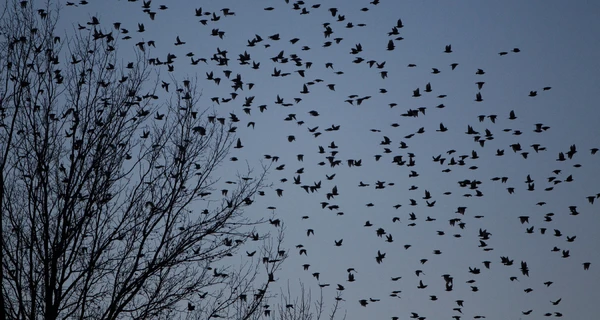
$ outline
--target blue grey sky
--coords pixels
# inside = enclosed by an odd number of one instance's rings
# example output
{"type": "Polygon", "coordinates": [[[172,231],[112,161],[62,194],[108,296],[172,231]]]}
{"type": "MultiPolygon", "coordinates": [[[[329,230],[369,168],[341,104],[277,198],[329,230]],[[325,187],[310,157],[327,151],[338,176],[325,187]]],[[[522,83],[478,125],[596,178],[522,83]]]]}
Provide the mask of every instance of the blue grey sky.
{"type": "Polygon", "coordinates": [[[600,193],[600,153],[593,155],[589,149],[600,147],[600,110],[596,96],[600,90],[600,36],[600,4],[592,1],[402,1],[382,0],[376,5],[366,1],[320,0],[297,5],[309,13],[293,9],[294,0],[218,1],[152,1],[153,21],[142,10],[142,1],[88,0],[89,4],[62,7],[59,30],[69,32],[95,15],[107,31],[119,21],[133,39],[119,42],[124,63],[136,42],[155,40],[151,55],[165,60],[168,53],[177,55],[172,74],[160,68],[161,81],[198,76],[203,105],[225,116],[232,112],[240,118],[238,134],[245,147],[231,151],[240,161],[222,164],[223,181],[233,180],[235,171],[245,166],[245,160],[257,168],[264,155],[280,156],[274,167],[285,164],[285,168],[268,174],[273,186],[246,211],[251,217],[274,216],[283,220],[287,228],[285,243],[291,253],[278,277],[278,285],[305,283],[316,295],[320,284],[332,284],[322,290],[327,304],[332,305],[338,283],[344,286],[342,307],[351,319],[408,319],[413,312],[428,319],[472,318],[479,315],[490,319],[542,319],[546,313],[562,313],[566,319],[594,319],[598,311],[600,268],[597,229],[600,225],[598,203],[590,204],[586,198],[600,193]],[[210,98],[231,98],[232,87],[222,70],[241,75],[245,83],[256,84],[250,91],[246,85],[231,102],[216,104],[210,98]],[[302,167],[301,186],[323,181],[319,192],[307,193],[292,181],[302,167]],[[302,59],[302,66],[270,60],[283,50],[285,58],[295,54],[302,59]],[[228,51],[229,65],[222,67],[209,59],[218,49],[228,51]],[[335,158],[342,164],[332,168],[327,159],[332,141],[338,146],[335,158]],[[193,16],[198,7],[221,17],[219,21],[193,16]],[[485,252],[480,246],[479,229],[491,232],[485,252]],[[477,189],[461,188],[458,182],[466,179],[481,181],[477,189]],[[244,97],[255,96],[250,116],[243,112],[244,97]],[[465,132],[470,125],[485,141],[483,147],[465,132]],[[565,161],[557,161],[560,151],[566,154],[574,144],[578,153],[565,161]],[[251,65],[240,65],[236,59],[246,51],[251,55],[251,65]],[[453,290],[446,293],[443,273],[453,276],[453,290]],[[209,62],[191,66],[188,51],[209,62]],[[375,235],[378,227],[394,237],[391,243],[375,235]],[[427,108],[417,117],[406,117],[401,114],[423,107],[427,108]],[[206,79],[207,71],[223,79],[220,85],[206,79]],[[347,282],[348,268],[356,268],[356,282],[347,282]],[[460,218],[466,227],[450,227],[449,219],[460,218]],[[348,167],[347,159],[362,159],[362,167],[348,167]],[[394,156],[402,155],[407,164],[401,166],[391,163],[394,156]],[[323,23],[329,23],[334,34],[325,39],[323,23]],[[250,48],[246,44],[259,34],[264,40],[250,48]],[[529,277],[519,271],[521,261],[528,262],[529,277]],[[285,107],[275,103],[277,95],[294,105],[285,107]],[[458,161],[465,154],[465,165],[448,165],[452,157],[458,161]],[[326,195],[336,185],[339,195],[328,201],[326,195]],[[396,35],[388,36],[400,18],[403,24],[396,35]],[[323,80],[307,87],[310,92],[302,95],[303,85],[316,79],[323,80]],[[381,265],[374,261],[378,251],[387,254],[381,265]],[[321,202],[339,206],[339,210],[321,209],[321,202]],[[501,255],[515,261],[511,267],[501,264],[501,255]],[[434,207],[426,205],[425,190],[430,192],[434,207]],[[302,243],[308,254],[300,256],[295,246],[302,243]],[[371,96],[360,104],[350,95],[371,96]],[[273,78],[274,68],[291,75],[273,78]],[[361,307],[359,299],[381,299],[361,307]],[[225,33],[222,39],[210,35],[217,28],[225,33]],[[534,181],[535,189],[528,192],[527,175],[534,181]],[[456,300],[465,300],[460,314],[456,310],[456,300]],[[359,43],[363,50],[356,55],[349,52],[359,43]],[[385,64],[382,69],[367,64],[370,60],[385,64]],[[441,165],[431,159],[439,155],[447,160],[441,165]],[[537,122],[550,128],[535,133],[537,122]],[[138,23],[144,23],[146,32],[136,33],[138,23]],[[385,189],[375,189],[376,181],[385,181],[385,189]],[[490,180],[495,177],[509,177],[506,183],[490,180]],[[223,16],[222,8],[229,8],[235,15],[223,16]],[[482,269],[480,274],[469,274],[469,267],[482,269]],[[519,143],[523,151],[513,152],[511,145],[519,143]],[[570,215],[569,206],[577,206],[578,215],[570,215]],[[316,127],[321,134],[316,138],[308,129],[316,127]],[[529,216],[529,223],[520,224],[519,216],[529,216]],[[456,213],[458,207],[467,207],[464,216],[456,213]],[[413,153],[415,164],[409,168],[409,153],[413,153]],[[533,143],[547,149],[535,153],[533,143]],[[186,44],[175,47],[177,35],[186,44]],[[583,271],[583,262],[592,262],[589,270],[583,271]],[[562,259],[562,250],[569,250],[570,257],[562,259]],[[336,131],[325,131],[333,125],[341,127],[336,131]],[[338,8],[335,19],[328,9],[338,8]],[[512,109],[518,119],[508,120],[512,109]],[[253,61],[261,64],[258,69],[251,69],[253,61]],[[283,121],[291,113],[297,120],[283,121]],[[438,133],[442,122],[448,131],[438,133]],[[276,195],[277,188],[284,189],[282,197],[276,195]],[[390,39],[395,50],[386,50],[390,39]],[[386,136],[391,145],[380,145],[386,136]],[[488,128],[494,139],[484,137],[488,128]],[[307,237],[307,229],[314,229],[314,235],[307,237]],[[303,271],[302,264],[310,264],[309,271],[303,271]],[[498,148],[505,151],[503,156],[496,156],[498,148]],[[554,229],[561,230],[562,236],[554,236],[554,229]],[[451,53],[445,53],[445,45],[451,45],[451,53]],[[416,288],[422,279],[426,289],[416,288]],[[422,96],[412,97],[418,87],[422,96]],[[278,33],[280,41],[268,39],[278,33]],[[389,296],[396,289],[400,298],[389,296]],[[484,101],[474,101],[478,92],[484,101]],[[311,273],[320,272],[319,282],[311,273]],[[481,262],[491,261],[489,270],[481,262]],[[550,176],[562,183],[548,182],[550,176]],[[488,116],[498,115],[493,124],[488,116]],[[367,219],[374,226],[363,227],[367,219]],[[303,78],[296,70],[306,70],[303,78]],[[252,120],[256,128],[245,126],[252,120]],[[401,140],[408,148],[399,149],[401,140]],[[552,221],[543,220],[550,212],[552,221]],[[550,252],[556,245],[561,252],[550,252]],[[260,113],[260,104],[268,107],[260,113]],[[342,246],[333,245],[342,238],[342,246]],[[486,82],[479,91],[479,81],[486,82]],[[429,82],[432,90],[424,92],[429,82]],[[412,170],[419,176],[409,177],[412,170]],[[352,63],[358,57],[365,61],[352,63]],[[359,187],[361,181],[370,186],[359,187]]]}

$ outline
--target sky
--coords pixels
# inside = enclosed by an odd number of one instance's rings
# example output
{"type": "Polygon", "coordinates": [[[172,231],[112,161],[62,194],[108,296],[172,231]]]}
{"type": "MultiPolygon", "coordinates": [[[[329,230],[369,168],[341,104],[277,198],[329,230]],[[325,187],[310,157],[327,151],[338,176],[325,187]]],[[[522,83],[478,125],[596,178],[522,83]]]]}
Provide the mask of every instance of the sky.
{"type": "Polygon", "coordinates": [[[230,151],[240,161],[228,161],[220,168],[223,180],[232,180],[236,171],[247,163],[258,168],[265,155],[280,156],[275,166],[286,164],[283,170],[272,170],[267,178],[272,185],[246,212],[250,217],[279,217],[286,225],[285,243],[291,253],[277,277],[279,286],[291,285],[293,294],[301,281],[317,295],[321,283],[326,304],[331,307],[338,283],[344,286],[342,309],[349,319],[407,319],[414,313],[429,319],[471,319],[478,315],[490,319],[542,319],[546,313],[571,319],[593,319],[597,310],[600,259],[597,232],[600,222],[598,203],[590,204],[586,197],[600,194],[600,152],[594,156],[589,150],[600,147],[600,110],[596,99],[600,88],[600,37],[600,4],[589,1],[407,1],[329,0],[296,2],[280,0],[232,1],[151,1],[154,21],[143,10],[141,1],[89,0],[87,5],[63,6],[58,31],[69,33],[95,16],[106,30],[119,21],[133,39],[120,41],[119,51],[124,62],[129,61],[136,42],[155,40],[156,48],[149,48],[151,55],[165,60],[168,53],[176,54],[173,73],[158,69],[161,81],[198,77],[203,106],[228,117],[231,112],[239,117],[238,134],[245,148],[230,151]],[[233,90],[223,71],[241,75],[245,83],[255,83],[251,91],[246,85],[231,102],[215,104],[210,98],[230,98],[233,90]],[[209,59],[218,50],[228,50],[229,66],[218,66],[209,59]],[[292,53],[301,58],[301,65],[270,60],[281,52],[288,59],[292,53]],[[322,181],[320,191],[308,194],[300,186],[322,181]],[[480,246],[479,229],[490,232],[486,252],[480,246]],[[217,13],[219,21],[193,15],[200,6],[204,12],[217,13]],[[574,144],[577,152],[572,159],[556,161],[560,152],[566,154],[574,144]],[[249,116],[243,112],[244,97],[255,96],[249,116]],[[251,65],[240,65],[236,58],[245,51],[251,55],[251,65]],[[332,168],[326,158],[334,149],[341,164],[332,168]],[[466,179],[480,181],[476,191],[457,183],[466,179]],[[453,291],[445,291],[444,273],[453,276],[453,291]],[[466,132],[469,125],[480,134],[483,146],[466,132]],[[187,52],[208,60],[191,66],[187,52]],[[393,236],[393,243],[375,234],[380,227],[393,236]],[[407,111],[426,107],[416,118],[403,116],[407,111]],[[205,78],[208,71],[223,79],[220,85],[205,78]],[[396,35],[388,35],[400,18],[403,24],[396,35]],[[257,34],[264,40],[253,47],[246,46],[257,34]],[[348,167],[347,159],[362,160],[361,167],[348,167]],[[519,271],[522,260],[529,266],[529,277],[519,271]],[[303,168],[300,185],[293,184],[296,171],[303,168]],[[464,229],[448,224],[455,217],[465,224],[464,229]],[[323,24],[328,22],[333,34],[325,39],[323,24]],[[275,103],[277,95],[293,105],[286,107],[275,103]],[[448,165],[452,157],[458,161],[465,154],[464,165],[448,165]],[[321,202],[339,206],[338,210],[321,209],[321,202]],[[407,163],[400,166],[391,161],[400,154],[407,163]],[[348,282],[348,268],[354,268],[356,281],[348,282]],[[514,260],[512,267],[501,264],[501,256],[514,260]],[[225,32],[223,39],[211,35],[213,28],[225,32]],[[336,186],[339,194],[329,201],[326,196],[336,186]],[[274,68],[290,75],[273,78],[274,68]],[[527,176],[534,180],[534,190],[528,191],[527,176]],[[363,307],[358,300],[380,299],[363,307]],[[510,146],[519,143],[523,150],[514,153],[510,146]],[[379,250],[385,257],[379,265],[375,258],[379,250]],[[222,8],[229,8],[235,15],[223,16],[222,8]],[[138,23],[144,23],[146,32],[136,32],[138,23]],[[570,215],[569,206],[577,206],[578,215],[570,215]],[[481,274],[469,274],[469,268],[480,268],[481,274]],[[376,181],[384,181],[384,189],[375,189],[376,181]],[[432,160],[440,155],[447,160],[442,164],[432,160]],[[464,305],[458,313],[456,300],[464,300],[464,305]],[[507,182],[493,181],[493,177],[508,177],[507,182]],[[409,153],[414,154],[414,166],[409,167],[409,153]],[[550,127],[535,133],[536,124],[550,127]],[[519,216],[529,216],[529,222],[521,224],[519,216]],[[538,144],[546,150],[534,151],[532,144],[538,144]],[[562,250],[569,250],[570,257],[562,259],[562,250]],[[456,212],[458,207],[466,207],[464,216],[456,212]],[[591,262],[590,270],[584,271],[583,262],[591,262]],[[359,43],[363,51],[350,54],[359,43]],[[389,295],[393,290],[401,290],[397,298],[389,295]],[[308,252],[299,256],[300,243],[308,252]],[[307,130],[317,127],[318,137],[307,130]],[[186,44],[174,46],[177,37],[186,44]],[[338,8],[335,18],[328,9],[338,8]],[[251,68],[253,62],[261,63],[258,69],[251,68]],[[412,97],[418,87],[421,97],[412,97]],[[508,119],[512,109],[517,119],[508,119]],[[423,199],[427,189],[432,199],[423,199]],[[488,128],[493,139],[484,137],[488,128]],[[355,99],[370,96],[359,104],[355,99]],[[386,136],[391,144],[381,145],[386,136]],[[420,279],[427,287],[419,290],[420,279]],[[278,33],[280,40],[268,39],[278,33]],[[396,47],[388,50],[390,39],[396,47]],[[433,90],[424,92],[428,82],[433,90]],[[479,91],[476,82],[485,82],[479,91]],[[484,101],[475,101],[478,92],[484,101]],[[488,115],[497,115],[493,124],[488,115]],[[275,189],[284,189],[280,198],[275,189]],[[450,44],[452,53],[443,52],[450,44]],[[489,270],[482,262],[491,261],[489,270]],[[441,122],[447,131],[439,132],[441,122]],[[320,272],[319,281],[311,275],[320,272]],[[292,113],[296,120],[285,120],[292,113]],[[339,130],[325,131],[337,125],[339,130]],[[342,238],[342,246],[333,245],[342,238]]]}

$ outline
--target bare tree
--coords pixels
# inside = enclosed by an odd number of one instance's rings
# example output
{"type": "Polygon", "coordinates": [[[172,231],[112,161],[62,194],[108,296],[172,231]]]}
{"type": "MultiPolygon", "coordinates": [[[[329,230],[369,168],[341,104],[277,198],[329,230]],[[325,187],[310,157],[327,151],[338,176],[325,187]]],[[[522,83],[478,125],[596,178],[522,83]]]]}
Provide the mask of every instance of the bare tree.
{"type": "Polygon", "coordinates": [[[258,191],[265,186],[266,167],[255,173],[250,168],[228,182],[229,190],[215,191],[218,185],[217,171],[235,141],[235,134],[226,120],[198,107],[199,96],[195,80],[173,81],[170,98],[162,100],[157,96],[158,77],[154,80],[147,50],[140,45],[129,63],[120,63],[116,36],[94,17],[70,35],[59,37],[55,32],[59,8],[48,1],[41,8],[33,8],[29,1],[7,0],[0,18],[0,250],[0,319],[123,319],[155,319],[225,317],[248,319],[258,312],[277,271],[287,256],[281,248],[284,227],[278,225],[278,234],[272,238],[268,232],[258,235],[262,219],[249,220],[244,213],[258,191]],[[236,254],[252,240],[257,241],[258,254],[236,254]]]}

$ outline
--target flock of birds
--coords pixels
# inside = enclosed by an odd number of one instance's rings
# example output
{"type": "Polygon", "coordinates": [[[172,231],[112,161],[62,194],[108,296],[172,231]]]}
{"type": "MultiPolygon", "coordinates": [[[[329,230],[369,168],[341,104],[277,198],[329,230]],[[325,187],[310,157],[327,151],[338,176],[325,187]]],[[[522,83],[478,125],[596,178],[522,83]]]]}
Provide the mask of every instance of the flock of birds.
{"type": "MultiPolygon", "coordinates": [[[[383,88],[364,95],[352,94],[340,98],[343,88],[329,79],[346,74],[339,65],[373,73],[382,80],[402,72],[377,58],[381,51],[396,51],[403,41],[406,29],[414,28],[398,19],[389,25],[386,41],[377,48],[367,48],[340,36],[368,26],[361,22],[361,14],[378,10],[379,0],[368,1],[357,13],[308,1],[269,1],[273,5],[262,8],[265,15],[283,12],[287,14],[308,15],[325,12],[328,21],[306,19],[306,23],[319,23],[322,27],[322,43],[308,43],[303,39],[277,32],[253,36],[237,46],[238,53],[222,45],[215,46],[213,54],[201,56],[193,52],[197,38],[207,37],[213,41],[224,41],[242,25],[236,24],[236,17],[246,14],[229,8],[194,8],[185,19],[198,20],[198,28],[192,33],[179,33],[173,28],[171,43],[152,40],[151,26],[164,12],[181,3],[155,5],[152,1],[127,0],[135,4],[126,9],[139,8],[148,18],[140,22],[110,21],[110,16],[91,16],[89,20],[79,22],[78,30],[94,30],[94,35],[100,39],[117,37],[132,42],[136,50],[167,53],[148,60],[152,66],[174,74],[183,69],[197,66],[197,73],[205,75],[205,92],[229,92],[209,99],[218,110],[233,106],[228,118],[212,118],[232,125],[235,133],[238,122],[246,121],[246,128],[240,131],[230,161],[239,161],[253,139],[252,130],[256,127],[276,126],[255,115],[289,109],[283,123],[296,123],[304,132],[285,135],[286,144],[301,141],[312,148],[293,155],[265,154],[264,158],[274,163],[275,174],[279,177],[272,190],[261,190],[260,196],[274,195],[273,201],[286,196],[292,189],[299,190],[315,201],[315,205],[342,219],[356,210],[339,201],[342,191],[350,193],[352,188],[380,191],[408,183],[408,200],[381,210],[392,213],[385,223],[375,223],[368,219],[361,226],[346,226],[372,229],[372,235],[388,243],[397,243],[401,233],[397,226],[416,227],[430,222],[439,225],[435,235],[462,238],[466,228],[474,228],[476,236],[468,239],[485,253],[487,259],[473,264],[464,271],[472,278],[466,281],[467,291],[479,292],[479,275],[493,272],[496,265],[509,266],[515,273],[505,281],[514,282],[537,271],[529,269],[528,261],[494,254],[494,225],[484,223],[486,216],[478,212],[470,212],[469,198],[481,198],[489,184],[501,184],[508,194],[545,190],[551,198],[576,178],[577,159],[584,153],[592,156],[598,153],[598,147],[569,145],[557,152],[552,160],[562,165],[544,177],[528,175],[522,179],[512,176],[498,176],[471,178],[489,156],[510,158],[509,162],[536,157],[536,162],[551,157],[549,148],[542,143],[498,145],[494,139],[508,135],[518,138],[547,132],[551,127],[543,123],[531,123],[498,130],[499,125],[509,125],[520,116],[518,110],[491,110],[465,119],[464,137],[474,142],[471,151],[461,147],[415,152],[411,140],[428,134],[431,140],[436,135],[460,129],[444,123],[427,123],[413,132],[390,131],[412,121],[422,123],[429,114],[446,112],[446,93],[434,94],[434,80],[413,89],[412,94],[383,88]],[[339,157],[346,151],[343,143],[323,139],[345,129],[340,123],[323,127],[320,120],[325,112],[316,106],[310,111],[302,102],[312,93],[320,95],[331,94],[341,106],[348,108],[375,108],[372,102],[378,94],[406,94],[408,101],[434,95],[439,102],[426,107],[421,105],[401,110],[389,129],[371,129],[371,134],[376,135],[378,152],[363,158],[350,159],[339,157]],[[434,174],[420,170],[428,160],[440,168],[441,179],[455,181],[462,192],[457,198],[465,204],[449,210],[444,197],[455,197],[456,189],[436,193],[426,186],[413,184],[418,176],[434,174]],[[274,99],[251,94],[262,84],[252,80],[257,72],[282,82],[292,78],[302,82],[295,95],[275,94],[274,99]],[[360,178],[353,187],[344,182],[337,183],[346,166],[354,169],[386,162],[393,164],[384,180],[360,178]],[[323,64],[307,61],[303,54],[336,47],[348,48],[349,57],[336,56],[323,64]],[[306,183],[308,172],[326,169],[331,171],[312,183],[306,183]],[[295,171],[289,169],[293,162],[303,165],[305,159],[319,159],[295,171]],[[466,174],[454,175],[462,167],[469,169],[466,174]],[[309,78],[314,73],[324,78],[309,78]]],[[[464,282],[454,283],[466,275],[432,274],[424,268],[415,270],[413,275],[392,276],[390,282],[402,283],[402,289],[389,292],[390,298],[401,298],[401,291],[426,290],[430,301],[442,300],[464,282]]],[[[526,214],[516,217],[525,229],[515,231],[564,239],[564,246],[551,246],[548,250],[567,260],[577,236],[563,233],[560,225],[554,224],[555,213],[547,213],[542,217],[526,214]]],[[[305,233],[308,238],[319,236],[316,226],[306,225],[312,216],[276,215],[277,205],[268,205],[274,214],[269,223],[278,226],[284,221],[305,233]]],[[[298,244],[297,248],[302,270],[310,273],[323,289],[331,285],[316,266],[326,267],[328,262],[310,260],[308,245],[298,244]]],[[[390,256],[410,249],[412,244],[393,247],[369,248],[373,265],[385,264],[390,256]]],[[[485,103],[486,68],[473,68],[473,102],[485,103]]],[[[457,320],[469,315],[475,319],[486,318],[485,314],[469,313],[469,301],[464,298],[456,300],[449,316],[457,320]]],[[[561,318],[560,297],[548,302],[546,310],[522,310],[518,313],[524,317],[534,313],[561,318]]],[[[352,267],[343,267],[347,284],[332,285],[338,293],[351,290],[355,282],[360,282],[359,272],[352,267]]],[[[422,320],[427,318],[428,310],[410,311],[398,310],[392,319],[410,318],[422,320]]],[[[444,68],[437,67],[425,68],[431,76],[458,71],[465,63],[454,62],[444,68]]],[[[555,214],[576,216],[591,211],[579,203],[574,203],[555,214]]],[[[551,93],[551,86],[540,86],[523,95],[526,100],[551,93]]],[[[347,246],[348,239],[321,240],[318,246],[347,246]]],[[[362,297],[354,303],[370,308],[383,298],[362,297]]],[[[440,44],[440,54],[453,56],[457,50],[449,44],[440,44]]],[[[160,89],[166,93],[176,85],[162,75],[160,89]]],[[[443,252],[437,249],[417,262],[423,266],[443,252]]],[[[521,49],[515,47],[498,53],[500,60],[506,55],[522,55],[521,49]]],[[[589,193],[581,201],[594,204],[600,193],[589,193]]],[[[592,267],[591,260],[575,261],[584,272],[592,267]]],[[[84,8],[88,1],[66,2],[67,7],[84,8]]],[[[385,107],[397,110],[406,102],[391,102],[385,107]]],[[[366,208],[378,207],[379,203],[367,202],[366,208]]],[[[538,286],[550,287],[554,281],[546,281],[538,286]]],[[[524,287],[523,292],[528,293],[538,288],[524,287]]],[[[406,68],[421,68],[408,61],[406,68]]],[[[71,63],[78,63],[79,58],[73,55],[71,63]]],[[[542,207],[547,203],[539,200],[536,205],[542,207]]],[[[265,307],[265,316],[271,315],[270,309],[265,307]]],[[[250,258],[257,252],[246,252],[250,258]]]]}

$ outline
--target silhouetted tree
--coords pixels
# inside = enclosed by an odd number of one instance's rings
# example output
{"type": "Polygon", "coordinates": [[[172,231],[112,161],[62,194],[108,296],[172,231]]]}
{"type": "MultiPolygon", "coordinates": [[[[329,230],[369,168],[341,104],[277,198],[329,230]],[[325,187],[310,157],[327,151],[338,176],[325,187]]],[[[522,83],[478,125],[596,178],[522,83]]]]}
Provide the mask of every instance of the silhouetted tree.
{"type": "Polygon", "coordinates": [[[95,17],[68,37],[55,34],[59,8],[49,1],[36,8],[28,1],[6,0],[0,19],[0,283],[0,319],[170,319],[176,316],[194,318],[223,317],[245,319],[262,310],[261,303],[287,254],[281,248],[284,230],[280,226],[275,237],[266,232],[259,236],[256,230],[262,219],[249,220],[243,213],[264,184],[267,167],[255,174],[250,168],[229,184],[231,191],[216,193],[218,169],[236,138],[228,123],[198,106],[199,95],[194,81],[171,82],[171,98],[160,100],[156,94],[158,82],[153,79],[147,50],[135,49],[132,61],[122,65],[112,28],[102,28],[95,17]],[[251,240],[257,241],[258,254],[237,256],[238,250],[251,240]]]}

